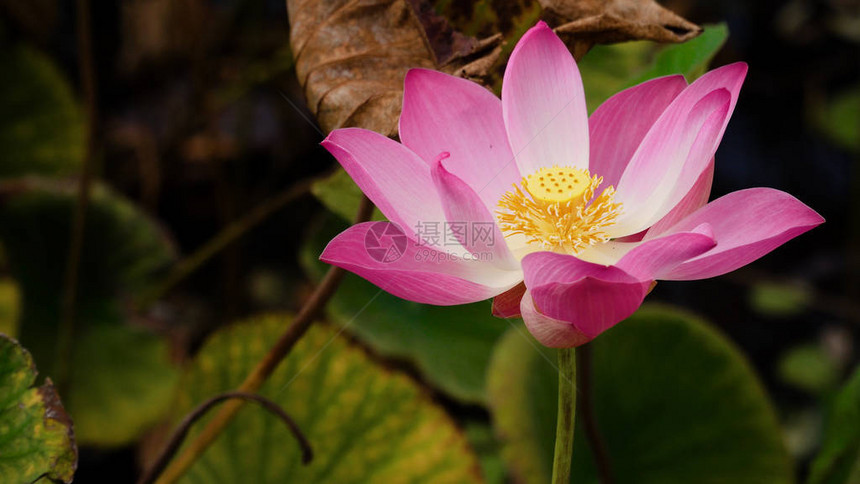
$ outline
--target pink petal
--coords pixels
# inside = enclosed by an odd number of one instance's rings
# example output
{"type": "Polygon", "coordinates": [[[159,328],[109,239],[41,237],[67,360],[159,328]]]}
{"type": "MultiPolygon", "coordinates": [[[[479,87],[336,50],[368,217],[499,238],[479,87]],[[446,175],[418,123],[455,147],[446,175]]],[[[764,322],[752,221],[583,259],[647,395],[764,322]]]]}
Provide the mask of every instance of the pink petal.
{"type": "Polygon", "coordinates": [[[434,186],[428,164],[405,146],[375,132],[357,128],[347,128],[333,131],[321,144],[334,155],[350,176],[389,220],[397,224],[413,238],[417,238],[416,229],[420,224],[429,223],[441,224],[445,220],[442,205],[434,186]]]}
{"type": "Polygon", "coordinates": [[[591,277],[587,277],[578,282],[567,284],[551,284],[531,290],[534,303],[543,314],[558,320],[568,321],[579,331],[591,339],[633,314],[640,306],[647,292],[647,285],[637,282],[622,283],[605,281],[591,277]]]}
{"type": "Polygon", "coordinates": [[[592,338],[629,316],[639,307],[648,291],[651,281],[643,281],[617,267],[600,265],[582,261],[573,256],[547,252],[538,252],[526,256],[522,261],[526,286],[531,294],[535,307],[541,314],[557,320],[568,322],[587,337],[592,338]]]}
{"type": "Polygon", "coordinates": [[[604,186],[616,186],[634,153],[653,124],[674,99],[688,85],[682,75],[674,75],[651,80],[624,90],[614,95],[597,108],[589,118],[590,148],[589,168],[592,174],[604,177],[604,186]]]}
{"type": "Polygon", "coordinates": [[[707,73],[680,93],[654,124],[634,154],[617,185],[616,201],[624,204],[624,211],[613,228],[613,236],[618,237],[635,233],[654,224],[667,213],[687,195],[713,157],[736,102],[738,93],[747,69],[745,64],[737,63],[707,73]]]}
{"type": "Polygon", "coordinates": [[[504,76],[502,90],[502,102],[504,119],[511,147],[522,175],[527,176],[542,167],[557,165],[587,168],[589,151],[587,110],[580,74],[572,56],[563,43],[544,22],[540,22],[523,36],[511,54],[504,76]]]}
{"type": "Polygon", "coordinates": [[[518,272],[507,272],[494,269],[492,265],[479,262],[452,258],[447,254],[419,244],[388,222],[368,222],[352,226],[333,239],[327,246],[320,257],[321,260],[353,272],[392,294],[411,301],[437,305],[451,305],[469,303],[487,299],[502,293],[519,283],[520,278],[518,272]],[[385,230],[389,230],[388,235],[380,239],[377,235],[385,230]]]}
{"type": "Polygon", "coordinates": [[[715,162],[712,158],[709,164],[704,171],[700,174],[699,178],[694,185],[675,207],[661,219],[651,227],[647,231],[645,238],[647,240],[658,236],[687,216],[707,204],[711,191],[714,174],[714,168],[715,162]]]}
{"type": "Polygon", "coordinates": [[[619,268],[641,280],[654,280],[660,278],[683,262],[703,254],[716,246],[711,229],[706,223],[690,232],[680,232],[645,242],[633,249],[620,259],[616,265],[619,268]]]}
{"type": "Polygon", "coordinates": [[[436,71],[424,69],[412,69],[406,74],[402,113],[400,119],[400,137],[402,142],[432,166],[440,153],[445,152],[451,154],[443,163],[446,169],[464,181],[475,190],[487,206],[494,210],[500,198],[515,183],[520,181],[520,176],[509,145],[502,115],[501,101],[489,91],[473,82],[436,71]]]}
{"type": "Polygon", "coordinates": [[[789,194],[769,188],[754,188],[734,192],[711,202],[669,229],[666,233],[685,232],[704,223],[709,223],[718,245],[709,252],[685,262],[661,277],[670,280],[689,280],[713,277],[735,270],[761,257],[784,243],[824,222],[820,215],[789,194]]]}
{"type": "Polygon", "coordinates": [[[714,141],[728,113],[730,98],[728,91],[721,89],[713,91],[701,99],[684,115],[679,117],[672,129],[652,130],[638,150],[619,183],[615,201],[622,204],[623,210],[616,223],[611,229],[613,235],[624,235],[636,233],[654,224],[674,207],[693,185],[693,180],[684,189],[684,193],[679,196],[679,181],[686,175],[696,170],[696,179],[706,167],[717,145],[714,141]],[[651,169],[643,172],[642,167],[651,169]]]}
{"type": "Polygon", "coordinates": [[[510,318],[521,317],[520,310],[520,304],[526,289],[524,283],[520,284],[497,296],[493,299],[492,310],[493,315],[500,318],[510,318]]]}
{"type": "Polygon", "coordinates": [[[480,260],[508,270],[519,270],[519,263],[510,252],[504,237],[496,224],[496,220],[472,188],[456,176],[445,169],[441,162],[437,162],[432,172],[434,182],[441,198],[448,226],[458,242],[470,253],[480,260]]]}
{"type": "Polygon", "coordinates": [[[582,345],[592,339],[580,331],[571,323],[552,318],[543,314],[536,309],[530,293],[527,290],[521,300],[520,311],[526,326],[532,335],[544,346],[555,348],[568,348],[582,345]]]}
{"type": "Polygon", "coordinates": [[[552,252],[542,251],[528,254],[521,260],[524,273],[524,282],[530,290],[536,287],[551,283],[571,283],[576,282],[588,276],[611,282],[627,282],[636,279],[621,269],[610,265],[605,265],[588,262],[571,255],[552,252]]]}

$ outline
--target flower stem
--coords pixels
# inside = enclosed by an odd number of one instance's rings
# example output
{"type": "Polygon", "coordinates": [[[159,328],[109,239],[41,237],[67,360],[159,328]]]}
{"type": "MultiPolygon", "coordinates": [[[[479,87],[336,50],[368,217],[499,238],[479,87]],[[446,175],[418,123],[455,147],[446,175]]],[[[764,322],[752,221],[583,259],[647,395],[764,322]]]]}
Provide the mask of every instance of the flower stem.
{"type": "Polygon", "coordinates": [[[574,382],[576,381],[576,364],[574,348],[562,348],[558,350],[559,376],[558,410],[552,480],[552,484],[568,484],[570,480],[570,470],[571,466],[574,436],[576,401],[574,382]]]}

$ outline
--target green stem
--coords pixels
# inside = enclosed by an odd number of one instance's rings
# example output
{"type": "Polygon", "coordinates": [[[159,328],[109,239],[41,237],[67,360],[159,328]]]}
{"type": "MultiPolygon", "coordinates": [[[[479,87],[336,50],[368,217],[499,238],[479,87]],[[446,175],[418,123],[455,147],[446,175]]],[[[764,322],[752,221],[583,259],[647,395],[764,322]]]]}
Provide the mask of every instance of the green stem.
{"type": "Polygon", "coordinates": [[[559,376],[558,410],[555,447],[552,478],[552,484],[568,484],[570,480],[570,471],[572,459],[575,421],[576,399],[574,383],[576,379],[576,365],[574,348],[562,348],[558,350],[559,376]]]}

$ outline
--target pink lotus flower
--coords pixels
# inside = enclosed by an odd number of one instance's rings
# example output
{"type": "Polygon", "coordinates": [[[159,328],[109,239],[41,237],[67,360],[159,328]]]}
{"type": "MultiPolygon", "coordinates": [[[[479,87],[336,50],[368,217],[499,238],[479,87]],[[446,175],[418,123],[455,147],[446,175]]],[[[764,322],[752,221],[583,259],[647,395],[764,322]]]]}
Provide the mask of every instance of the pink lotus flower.
{"type": "Polygon", "coordinates": [[[522,316],[529,330],[543,345],[569,348],[585,343],[635,312],[656,280],[693,280],[717,276],[744,266],[824,221],[818,214],[787,193],[767,188],[741,190],[707,203],[714,170],[713,158],[735,105],[748,66],[740,62],[710,71],[689,86],[680,74],[651,80],[614,95],[588,117],[581,79],[574,58],[543,21],[525,34],[512,53],[505,73],[501,100],[478,84],[431,70],[413,69],[407,73],[399,129],[402,144],[370,131],[352,128],[333,131],[323,143],[382,213],[406,234],[393,257],[380,257],[368,251],[367,238],[372,222],[353,226],[329,242],[320,259],[354,272],[398,297],[423,303],[451,306],[495,297],[493,311],[500,317],[522,316]],[[452,232],[436,236],[423,229],[433,223],[452,232]]]}

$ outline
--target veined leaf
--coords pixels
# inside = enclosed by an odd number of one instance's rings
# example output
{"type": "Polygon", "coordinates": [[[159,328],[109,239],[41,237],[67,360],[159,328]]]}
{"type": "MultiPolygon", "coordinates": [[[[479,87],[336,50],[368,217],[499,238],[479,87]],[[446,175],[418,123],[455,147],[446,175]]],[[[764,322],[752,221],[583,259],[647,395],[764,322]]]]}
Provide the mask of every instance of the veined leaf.
{"type": "Polygon", "coordinates": [[[34,387],[37,372],[30,354],[13,339],[0,334],[0,472],[3,482],[16,483],[30,483],[45,477],[52,480],[71,482],[77,465],[77,453],[71,423],[49,379],[41,387],[34,387]]]}
{"type": "MultiPolygon", "coordinates": [[[[315,457],[309,465],[301,465],[299,448],[292,436],[277,418],[253,406],[244,407],[215,442],[191,467],[182,482],[299,482],[303,483],[416,482],[480,482],[479,466],[464,437],[441,408],[437,406],[406,376],[379,366],[360,349],[351,345],[335,330],[317,325],[311,328],[258,392],[278,403],[296,422],[311,444],[315,457]]],[[[291,317],[272,315],[238,323],[215,334],[204,346],[184,376],[177,408],[179,416],[210,397],[237,387],[290,322],[291,317]]],[[[199,423],[188,438],[203,427],[199,423]]]]}

